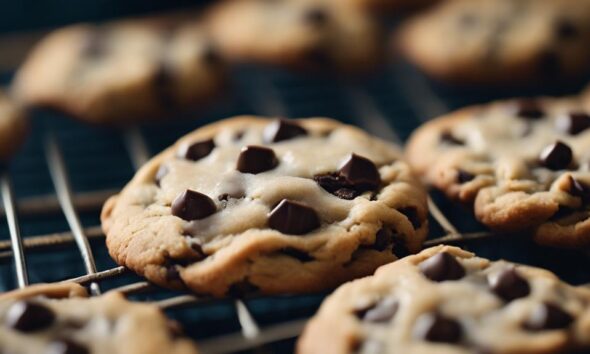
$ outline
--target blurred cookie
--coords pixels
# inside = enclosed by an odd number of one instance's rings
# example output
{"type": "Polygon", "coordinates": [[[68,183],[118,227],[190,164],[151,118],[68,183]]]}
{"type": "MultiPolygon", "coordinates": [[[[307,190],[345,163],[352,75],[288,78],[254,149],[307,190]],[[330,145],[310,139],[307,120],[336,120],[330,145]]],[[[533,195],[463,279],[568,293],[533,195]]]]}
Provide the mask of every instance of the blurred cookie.
{"type": "Polygon", "coordinates": [[[109,252],[115,260],[160,285],[176,288],[185,287],[201,294],[232,295],[253,291],[269,294],[313,292],[334,287],[345,281],[370,274],[379,266],[419,249],[427,233],[426,193],[412,174],[395,146],[371,136],[357,128],[328,119],[274,120],[245,116],[225,120],[201,128],[183,138],[145,165],[119,195],[107,200],[101,218],[109,252]]]}
{"type": "Polygon", "coordinates": [[[381,10],[382,11],[386,11],[385,14],[395,14],[394,11],[401,11],[421,9],[422,8],[436,3],[441,0],[343,0],[348,1],[362,9],[373,11],[376,14],[382,14],[381,10]]]}
{"type": "Polygon", "coordinates": [[[113,22],[98,26],[86,24],[70,26],[51,33],[37,45],[17,73],[13,86],[13,94],[26,105],[48,107],[63,111],[83,120],[95,123],[123,123],[161,115],[200,104],[204,104],[220,92],[224,85],[225,67],[208,37],[190,16],[169,16],[113,22]]]}
{"type": "Polygon", "coordinates": [[[402,27],[396,38],[403,54],[426,73],[441,80],[457,83],[478,84],[523,84],[531,81],[560,80],[576,77],[590,71],[590,1],[584,0],[449,0],[410,20],[402,27]]]}
{"type": "Polygon", "coordinates": [[[24,141],[28,132],[29,126],[27,118],[23,110],[19,107],[0,89],[0,162],[6,162],[20,148],[24,141]]]}
{"type": "Polygon", "coordinates": [[[211,34],[223,55],[231,62],[252,62],[303,69],[323,69],[352,72],[372,69],[381,58],[381,33],[375,21],[365,13],[354,6],[350,6],[346,1],[328,0],[227,0],[214,5],[205,19],[211,34]]]}
{"type": "Polygon", "coordinates": [[[88,298],[85,289],[76,284],[59,283],[53,284],[38,285],[0,295],[0,352],[15,354],[37,354],[41,353],[54,354],[157,354],[161,353],[182,354],[196,354],[197,350],[191,341],[179,337],[178,328],[165,317],[159,308],[154,305],[128,302],[120,293],[109,293],[98,297],[88,298]]]}
{"type": "Polygon", "coordinates": [[[590,112],[576,99],[544,99],[534,99],[502,101],[480,106],[466,108],[426,123],[413,134],[407,146],[407,158],[412,167],[431,184],[445,192],[449,197],[474,206],[476,217],[487,226],[502,231],[532,231],[537,242],[560,247],[578,247],[590,245],[590,128],[590,112]]]}
{"type": "Polygon", "coordinates": [[[325,300],[318,313],[308,324],[298,344],[298,354],[344,354],[348,353],[371,354],[394,354],[398,353],[421,354],[430,353],[451,354],[580,353],[590,351],[590,289],[568,285],[547,270],[501,261],[490,261],[455,247],[439,246],[382,267],[372,276],[343,285],[325,300]]]}

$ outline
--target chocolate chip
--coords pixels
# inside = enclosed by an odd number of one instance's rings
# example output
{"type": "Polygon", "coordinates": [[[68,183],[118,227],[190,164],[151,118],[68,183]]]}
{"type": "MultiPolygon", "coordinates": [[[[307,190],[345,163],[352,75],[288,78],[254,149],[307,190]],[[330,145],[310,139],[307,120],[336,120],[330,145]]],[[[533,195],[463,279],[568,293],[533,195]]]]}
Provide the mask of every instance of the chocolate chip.
{"type": "Polygon", "coordinates": [[[544,117],[545,113],[539,102],[533,99],[523,99],[516,102],[515,113],[518,117],[529,119],[539,119],[544,117]]]}
{"type": "Polygon", "coordinates": [[[314,209],[300,203],[284,199],[269,213],[268,222],[270,228],[274,229],[286,234],[299,235],[305,234],[319,227],[320,225],[320,221],[318,216],[314,209]]]}
{"type": "Polygon", "coordinates": [[[161,180],[169,173],[169,170],[167,166],[165,165],[160,165],[160,166],[157,171],[155,177],[154,176],[155,183],[159,188],[161,184],[161,180]]]}
{"type": "Polygon", "coordinates": [[[207,217],[215,213],[217,209],[213,201],[207,196],[201,193],[188,189],[181,193],[173,202],[171,207],[172,209],[172,215],[179,217],[187,221],[202,219],[207,217]]]}
{"type": "Polygon", "coordinates": [[[389,228],[386,227],[382,228],[376,233],[374,245],[373,243],[372,248],[378,251],[384,251],[387,247],[393,243],[393,231],[389,228]]]}
{"type": "Polygon", "coordinates": [[[44,305],[27,301],[20,301],[13,304],[9,309],[6,315],[6,325],[18,331],[27,333],[42,330],[47,328],[53,324],[55,320],[55,315],[53,311],[44,305]]]}
{"type": "Polygon", "coordinates": [[[166,281],[170,282],[175,281],[181,280],[180,272],[175,264],[171,264],[167,266],[166,267],[166,271],[165,275],[166,281]]]}
{"type": "Polygon", "coordinates": [[[336,173],[332,173],[319,175],[314,176],[314,180],[324,189],[334,195],[342,199],[351,200],[355,198],[362,193],[355,190],[352,185],[350,185],[344,177],[339,175],[336,171],[336,173]]]}
{"type": "Polygon", "coordinates": [[[567,328],[574,320],[572,316],[556,305],[545,302],[547,303],[540,304],[535,308],[527,321],[524,325],[525,328],[532,331],[551,330],[567,328]]]}
{"type": "Polygon", "coordinates": [[[560,131],[572,135],[576,135],[580,133],[590,127],[590,115],[583,112],[571,112],[571,113],[559,116],[556,121],[556,128],[560,131]]]}
{"type": "Polygon", "coordinates": [[[459,342],[461,340],[463,331],[459,322],[436,313],[429,314],[425,314],[419,317],[414,328],[414,337],[432,342],[455,343],[459,342]]]}
{"type": "Polygon", "coordinates": [[[193,260],[198,261],[206,258],[208,256],[207,255],[203,250],[201,245],[194,243],[192,243],[190,247],[195,253],[193,260]]]}
{"type": "Polygon", "coordinates": [[[303,263],[304,263],[316,260],[306,252],[292,247],[288,247],[280,250],[279,252],[288,256],[296,259],[303,263]]]}
{"type": "Polygon", "coordinates": [[[244,173],[258,174],[259,173],[274,169],[278,164],[278,160],[273,150],[262,146],[247,146],[242,149],[237,162],[237,170],[244,173]]]}
{"type": "Polygon", "coordinates": [[[379,302],[371,308],[366,310],[362,315],[362,320],[367,322],[378,323],[383,323],[388,322],[394,317],[397,312],[399,308],[399,302],[395,299],[391,297],[387,297],[379,302]]]}
{"type": "Polygon", "coordinates": [[[406,243],[405,239],[398,235],[394,235],[393,241],[392,252],[395,257],[396,255],[396,258],[400,259],[407,256],[411,254],[406,244],[406,243]]]}
{"type": "Polygon", "coordinates": [[[239,297],[257,292],[259,289],[256,285],[252,284],[248,279],[244,279],[231,285],[228,291],[228,295],[235,297],[239,297]]]}
{"type": "Polygon", "coordinates": [[[542,165],[552,170],[559,170],[564,169],[568,167],[572,161],[573,157],[573,153],[570,147],[561,141],[558,141],[555,143],[545,147],[541,152],[539,156],[540,162],[542,165]]]}
{"type": "Polygon", "coordinates": [[[301,136],[305,136],[308,134],[306,130],[295,122],[290,121],[286,119],[278,119],[268,125],[264,130],[263,135],[264,141],[267,143],[274,143],[295,138],[301,136]]]}
{"type": "Polygon", "coordinates": [[[422,221],[419,216],[418,213],[417,208],[413,206],[408,206],[410,207],[406,207],[397,209],[398,211],[406,216],[411,223],[414,229],[419,229],[422,223],[422,221]]]}
{"type": "Polygon", "coordinates": [[[557,221],[570,216],[576,212],[576,210],[572,208],[563,205],[559,205],[557,211],[553,214],[549,220],[553,221],[557,221]]]}
{"type": "Polygon", "coordinates": [[[586,204],[590,201],[590,188],[586,185],[570,175],[569,177],[570,181],[570,186],[569,193],[574,196],[580,197],[581,198],[583,203],[586,204]]]}
{"type": "Polygon", "coordinates": [[[463,278],[465,275],[465,271],[462,265],[458,262],[454,256],[446,252],[441,252],[422,262],[419,266],[419,268],[426,277],[433,281],[439,282],[449,280],[457,280],[463,278]]]}
{"type": "Polygon", "coordinates": [[[443,143],[451,145],[463,145],[466,143],[461,139],[457,138],[449,131],[445,131],[441,133],[440,138],[441,143],[443,143]]]}
{"type": "Polygon", "coordinates": [[[530,292],[530,287],[526,279],[519,275],[513,267],[510,267],[489,276],[488,277],[488,283],[491,290],[493,292],[505,301],[510,301],[527,296],[530,292]]]}
{"type": "Polygon", "coordinates": [[[214,143],[213,139],[207,139],[209,140],[198,141],[191,144],[182,146],[181,150],[179,151],[178,156],[193,161],[197,161],[209,155],[215,147],[215,143],[214,143]]]}
{"type": "Polygon", "coordinates": [[[46,350],[43,354],[86,354],[90,353],[88,349],[84,346],[71,340],[67,339],[61,339],[59,340],[55,340],[49,343],[46,350]]]}
{"type": "Polygon", "coordinates": [[[457,173],[457,181],[461,184],[466,183],[474,179],[475,177],[476,176],[472,174],[463,170],[458,170],[457,173]]]}
{"type": "Polygon", "coordinates": [[[569,39],[573,38],[578,37],[580,33],[578,27],[570,21],[564,19],[560,19],[555,25],[555,33],[558,38],[565,39],[569,39]]]}
{"type": "Polygon", "coordinates": [[[311,8],[304,13],[303,18],[306,23],[315,26],[319,27],[324,25],[328,22],[329,18],[328,12],[322,8],[311,8]]]}
{"type": "Polygon", "coordinates": [[[345,163],[339,169],[339,174],[345,178],[348,183],[354,186],[356,190],[360,191],[373,190],[377,189],[380,185],[381,181],[378,169],[372,161],[366,158],[353,153],[345,163]]]}

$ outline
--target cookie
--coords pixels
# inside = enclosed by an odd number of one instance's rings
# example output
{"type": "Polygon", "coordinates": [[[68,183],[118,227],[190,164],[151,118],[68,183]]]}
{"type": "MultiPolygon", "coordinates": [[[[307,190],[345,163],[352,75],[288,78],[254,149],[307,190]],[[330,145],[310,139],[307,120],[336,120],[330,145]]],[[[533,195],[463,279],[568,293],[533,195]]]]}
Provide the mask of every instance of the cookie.
{"type": "Polygon", "coordinates": [[[444,2],[404,24],[396,38],[402,53],[426,73],[438,79],[455,83],[468,84],[525,84],[531,81],[560,80],[578,77],[589,70],[590,52],[590,2],[586,0],[452,0],[444,2]]]}
{"type": "Polygon", "coordinates": [[[380,40],[381,32],[377,25],[368,14],[345,2],[334,0],[227,0],[213,6],[204,19],[213,38],[224,57],[233,62],[261,63],[299,69],[328,69],[336,71],[355,72],[368,70],[374,67],[381,56],[380,40]]]}
{"type": "Polygon", "coordinates": [[[426,123],[413,134],[407,146],[407,159],[416,172],[424,177],[427,182],[442,190],[451,198],[473,206],[478,220],[493,229],[510,232],[530,231],[539,243],[561,247],[577,247],[590,245],[590,188],[590,112],[576,99],[562,99],[543,98],[502,101],[463,109],[426,123]]]}
{"type": "Polygon", "coordinates": [[[428,353],[492,353],[497,354],[520,353],[561,353],[577,350],[590,350],[590,289],[567,285],[552,273],[546,270],[502,261],[490,261],[455,247],[438,246],[379,268],[373,276],[351,282],[341,287],[324,301],[317,315],[308,323],[298,344],[298,354],[319,353],[332,354],[357,353],[361,354],[428,353]]]}
{"type": "Polygon", "coordinates": [[[159,353],[196,354],[197,350],[191,341],[179,337],[178,328],[174,323],[169,322],[160,310],[154,305],[127,302],[121,294],[112,292],[99,297],[88,298],[84,288],[76,284],[59,283],[55,284],[38,285],[0,295],[0,352],[15,354],[37,354],[41,353],[54,354],[154,354],[159,353]]]}
{"type": "Polygon", "coordinates": [[[206,103],[224,88],[226,68],[214,46],[194,19],[171,15],[162,17],[128,20],[99,25],[81,24],[60,29],[50,34],[35,47],[17,73],[13,86],[15,97],[28,106],[48,107],[65,112],[77,118],[94,123],[123,123],[157,116],[206,103]]]}
{"type": "Polygon", "coordinates": [[[29,126],[27,118],[23,110],[0,89],[0,161],[5,162],[16,153],[23,143],[29,130],[29,126]]]}
{"type": "Polygon", "coordinates": [[[394,14],[398,11],[403,11],[420,9],[437,3],[440,0],[347,0],[361,9],[371,11],[377,15],[384,14],[394,14]]]}
{"type": "Polygon", "coordinates": [[[116,262],[165,287],[186,288],[198,293],[220,296],[256,291],[266,294],[305,293],[331,288],[345,281],[370,274],[380,265],[390,262],[407,253],[419,250],[427,232],[427,211],[425,191],[414,177],[395,146],[373,137],[358,129],[329,119],[273,120],[243,115],[203,127],[184,137],[145,165],[119,195],[107,200],[101,218],[109,252],[116,262]]]}

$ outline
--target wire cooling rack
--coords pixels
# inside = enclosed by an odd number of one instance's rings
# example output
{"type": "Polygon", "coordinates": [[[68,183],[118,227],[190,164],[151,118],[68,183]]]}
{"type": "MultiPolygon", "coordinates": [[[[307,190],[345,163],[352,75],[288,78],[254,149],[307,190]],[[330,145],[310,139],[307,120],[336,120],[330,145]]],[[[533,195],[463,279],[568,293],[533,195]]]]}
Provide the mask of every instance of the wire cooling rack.
{"type": "MultiPolygon", "coordinates": [[[[430,82],[403,63],[395,63],[386,68],[378,75],[359,83],[291,74],[275,70],[255,67],[238,67],[233,74],[235,88],[231,96],[217,105],[217,111],[197,114],[203,118],[109,131],[85,127],[54,114],[43,112],[36,114],[32,140],[11,168],[6,168],[0,177],[0,189],[8,239],[0,239],[0,278],[5,289],[27,286],[31,282],[65,280],[72,281],[88,286],[94,296],[106,291],[120,291],[134,300],[152,302],[183,322],[188,333],[199,340],[199,346],[204,353],[227,353],[239,351],[274,352],[289,352],[296,337],[325,294],[311,295],[214,299],[160,289],[109,261],[104,249],[104,236],[98,224],[97,216],[106,198],[115,193],[152,154],[170,144],[184,133],[208,122],[235,114],[254,114],[285,117],[330,116],[361,127],[378,136],[401,145],[415,127],[427,120],[462,105],[515,94],[510,92],[499,94],[460,89],[443,88],[430,82]],[[48,175],[51,190],[39,193],[42,178],[48,175]],[[98,180],[108,180],[113,185],[106,189],[98,180]],[[96,133],[103,143],[95,148],[97,138],[96,133]],[[41,228],[56,231],[36,233],[41,228]],[[51,226],[37,227],[38,222],[51,226]],[[77,191],[76,183],[84,187],[77,191]]],[[[491,258],[501,257],[547,267],[574,283],[589,282],[590,276],[584,270],[590,262],[587,254],[580,251],[562,251],[543,248],[519,237],[496,235],[481,228],[468,213],[433,192],[428,200],[431,217],[431,234],[424,247],[445,243],[457,243],[491,258]]],[[[516,94],[531,94],[535,92],[516,92],[516,94]]],[[[568,93],[572,88],[559,88],[568,93]]]]}

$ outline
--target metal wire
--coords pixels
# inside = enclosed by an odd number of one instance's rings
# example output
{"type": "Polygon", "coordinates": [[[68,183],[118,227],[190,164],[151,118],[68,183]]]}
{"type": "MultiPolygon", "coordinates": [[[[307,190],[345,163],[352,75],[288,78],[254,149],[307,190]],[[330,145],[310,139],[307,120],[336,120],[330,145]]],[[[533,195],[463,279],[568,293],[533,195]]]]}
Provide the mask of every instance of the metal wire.
{"type": "Polygon", "coordinates": [[[17,278],[17,282],[19,289],[27,286],[29,282],[23,244],[20,231],[19,223],[15,209],[14,195],[11,181],[7,170],[0,177],[0,187],[2,196],[2,200],[4,207],[10,235],[10,240],[17,278]]]}

